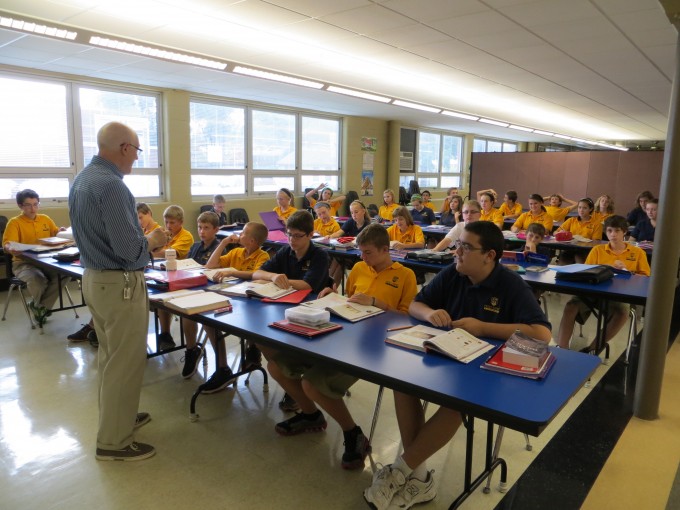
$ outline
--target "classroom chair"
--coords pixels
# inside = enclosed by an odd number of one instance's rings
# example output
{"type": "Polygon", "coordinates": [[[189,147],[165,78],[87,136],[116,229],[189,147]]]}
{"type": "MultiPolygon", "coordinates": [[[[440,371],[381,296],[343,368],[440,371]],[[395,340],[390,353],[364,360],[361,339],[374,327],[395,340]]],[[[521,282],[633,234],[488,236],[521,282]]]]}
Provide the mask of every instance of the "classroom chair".
{"type": "Polygon", "coordinates": [[[209,205],[201,205],[199,214],[204,212],[208,212],[212,210],[213,207],[212,204],[207,204],[209,205]]]}
{"type": "Polygon", "coordinates": [[[9,280],[10,284],[1,321],[6,321],[6,315],[11,297],[12,293],[15,289],[18,290],[24,309],[32,329],[37,328],[34,322],[25,296],[23,291],[27,289],[27,283],[16,277],[12,276],[9,280]]]}
{"type": "Polygon", "coordinates": [[[637,313],[635,305],[631,305],[629,311],[629,315],[630,321],[628,339],[627,345],[625,353],[625,360],[624,362],[627,366],[629,363],[629,357],[631,348],[637,334],[637,313]]]}
{"type": "Polygon", "coordinates": [[[249,216],[244,208],[233,208],[228,211],[229,222],[230,224],[237,223],[244,223],[244,224],[249,222],[249,216]]]}
{"type": "Polygon", "coordinates": [[[349,208],[352,202],[359,199],[358,192],[350,190],[346,193],[346,197],[343,206],[343,215],[347,216],[347,217],[351,216],[350,210],[349,208]]]}
{"type": "Polygon", "coordinates": [[[401,186],[399,188],[399,194],[398,201],[399,205],[404,206],[408,205],[410,201],[409,200],[405,187],[401,186]]]}
{"type": "MultiPolygon", "coordinates": [[[[302,208],[306,210],[314,215],[314,209],[311,205],[310,201],[307,197],[307,193],[313,189],[315,188],[305,188],[304,193],[302,197],[302,208]]],[[[317,192],[313,196],[314,199],[318,201],[319,196],[317,192]]]]}

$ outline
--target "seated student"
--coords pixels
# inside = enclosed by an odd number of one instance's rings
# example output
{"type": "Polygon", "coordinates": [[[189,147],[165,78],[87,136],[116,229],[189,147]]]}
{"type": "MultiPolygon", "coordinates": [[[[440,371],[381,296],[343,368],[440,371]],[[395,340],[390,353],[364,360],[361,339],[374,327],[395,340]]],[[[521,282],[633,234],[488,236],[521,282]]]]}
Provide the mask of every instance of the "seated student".
{"type": "Polygon", "coordinates": [[[154,230],[162,227],[153,219],[152,212],[148,204],[141,202],[136,204],[137,215],[139,223],[145,235],[147,235],[154,230]]]}
{"type": "Polygon", "coordinates": [[[331,206],[325,201],[315,202],[314,208],[318,218],[314,222],[314,231],[320,235],[325,237],[329,237],[336,232],[340,230],[340,227],[336,220],[331,215],[331,206]]]}
{"type": "Polygon", "coordinates": [[[176,205],[171,205],[165,209],[163,216],[167,233],[170,237],[168,242],[165,246],[153,251],[154,257],[165,258],[165,249],[175,249],[177,255],[177,259],[185,259],[194,242],[192,234],[187,230],[183,228],[184,212],[180,206],[176,205]]]}
{"type": "MultiPolygon", "coordinates": [[[[256,280],[269,280],[275,283],[280,288],[292,287],[297,290],[311,289],[313,293],[318,293],[328,285],[329,258],[325,250],[316,246],[312,242],[314,220],[310,212],[301,210],[294,213],[288,219],[286,230],[289,240],[289,245],[282,248],[273,257],[254,272],[252,278],[256,280]]],[[[297,409],[297,403],[286,394],[279,403],[279,407],[285,411],[297,409]]],[[[278,351],[274,348],[257,345],[268,361],[278,351]]]]}
{"type": "Polygon", "coordinates": [[[598,222],[603,223],[608,218],[614,214],[614,201],[608,194],[602,194],[595,202],[595,211],[593,212],[593,216],[598,222]]]}
{"type": "MultiPolygon", "coordinates": [[[[579,201],[577,206],[578,216],[569,218],[556,230],[556,233],[561,231],[570,232],[574,235],[578,235],[593,240],[602,240],[602,224],[593,216],[594,204],[590,198],[584,198],[579,201]]],[[[560,255],[560,264],[583,263],[585,257],[578,253],[574,253],[566,251],[562,251],[560,255]]]]}
{"type": "MultiPolygon", "coordinates": [[[[462,328],[476,336],[506,340],[517,330],[546,343],[550,341],[550,326],[528,286],[519,275],[499,264],[503,252],[504,240],[501,230],[490,222],[476,221],[467,225],[456,244],[457,262],[444,268],[427,286],[423,287],[409,307],[409,315],[440,328],[462,328]]],[[[396,414],[404,450],[394,463],[386,465],[374,474],[372,485],[364,491],[364,499],[376,509],[406,508],[432,500],[436,495],[432,473],[427,470],[426,460],[449,442],[462,422],[461,414],[454,409],[441,407],[426,422],[421,401],[418,397],[394,391],[396,414]]]]}
{"type": "Polygon", "coordinates": [[[441,214],[439,223],[442,225],[453,227],[457,224],[463,221],[462,215],[463,199],[458,195],[454,195],[449,198],[449,209],[445,212],[441,214]]]}
{"type": "Polygon", "coordinates": [[[631,234],[629,240],[631,242],[638,242],[643,241],[654,242],[655,230],[657,221],[658,203],[658,199],[649,199],[645,207],[646,211],[648,217],[637,224],[631,234]]]}
{"type": "MultiPolygon", "coordinates": [[[[205,265],[220,243],[215,234],[219,231],[219,220],[217,215],[212,212],[204,212],[199,215],[197,219],[197,227],[200,241],[192,245],[188,252],[187,258],[193,259],[200,264],[205,265]]],[[[173,313],[163,310],[158,310],[158,316],[160,328],[160,333],[158,339],[161,349],[169,349],[175,346],[174,340],[170,332],[173,313]]],[[[195,345],[197,327],[195,322],[189,321],[190,332],[185,330],[187,337],[187,344],[190,338],[193,334],[193,342],[195,345]]],[[[166,218],[166,226],[169,224],[167,219],[172,217],[167,214],[170,207],[176,207],[181,210],[178,206],[170,206],[165,212],[166,218]]],[[[182,223],[174,223],[172,228],[167,228],[172,232],[177,225],[181,228],[182,223]]],[[[193,236],[187,231],[182,228],[188,235],[193,242],[193,236]]],[[[176,246],[166,246],[166,249],[171,248],[177,249],[176,246]]],[[[172,218],[176,218],[178,213],[174,212],[172,218]]],[[[185,258],[179,256],[178,250],[178,258],[185,258]]],[[[169,221],[176,221],[172,219],[169,221]]]]}
{"type": "Polygon", "coordinates": [[[392,218],[392,213],[399,205],[396,201],[394,192],[390,189],[386,189],[383,193],[383,205],[380,206],[378,216],[383,221],[390,221],[392,218]]]}
{"type": "MultiPolygon", "coordinates": [[[[356,200],[350,204],[350,218],[344,222],[340,229],[331,234],[330,238],[337,238],[345,236],[350,237],[355,237],[367,226],[371,223],[371,221],[368,211],[362,201],[356,200]]],[[[336,285],[340,284],[345,266],[348,262],[342,263],[333,258],[328,272],[336,285]]]]}
{"type": "Polygon", "coordinates": [[[213,198],[213,203],[211,211],[217,215],[219,219],[219,226],[226,225],[228,221],[226,212],[224,211],[226,203],[224,196],[220,194],[216,194],[213,198]]]}
{"type": "Polygon", "coordinates": [[[428,208],[432,210],[434,213],[434,206],[432,202],[431,201],[431,193],[427,190],[423,190],[421,194],[423,201],[423,205],[428,208]]]}
{"type": "Polygon", "coordinates": [[[431,209],[425,207],[423,201],[422,196],[418,194],[414,194],[411,198],[411,204],[413,207],[410,212],[414,222],[418,222],[424,225],[431,225],[437,222],[434,213],[431,209]]]}
{"type": "Polygon", "coordinates": [[[468,224],[475,221],[479,221],[481,214],[481,205],[475,200],[467,200],[463,206],[462,211],[462,221],[456,224],[446,235],[433,249],[436,251],[443,251],[452,247],[459,238],[465,227],[468,224]]]}
{"type": "MultiPolygon", "coordinates": [[[[628,226],[627,221],[621,216],[615,215],[605,220],[605,231],[610,242],[593,247],[585,261],[586,264],[605,264],[646,276],[650,276],[650,267],[648,263],[646,254],[643,250],[624,241],[628,226]]],[[[575,320],[581,324],[585,323],[591,312],[590,308],[582,301],[578,297],[574,297],[566,304],[560,326],[557,341],[558,345],[563,348],[568,348],[573,331],[575,320]]],[[[628,314],[624,306],[620,303],[610,302],[606,328],[605,343],[616,335],[626,322],[628,314]]],[[[594,342],[585,350],[593,350],[594,342]]]]}
{"type": "Polygon", "coordinates": [[[456,187],[450,187],[452,188],[448,188],[446,196],[442,205],[440,212],[443,213],[450,209],[450,205],[451,198],[455,195],[459,195],[458,188],[456,187]]]}
{"type": "MultiPolygon", "coordinates": [[[[57,226],[49,216],[38,213],[40,206],[39,196],[34,190],[25,189],[16,193],[16,202],[22,213],[10,219],[5,228],[2,241],[4,251],[12,255],[12,271],[16,277],[25,282],[32,299],[30,304],[37,321],[41,325],[45,322],[48,312],[53,306],[60,293],[58,273],[44,268],[40,269],[22,256],[22,252],[10,249],[9,242],[15,242],[25,244],[40,244],[38,239],[52,237],[64,229],[57,226]]],[[[63,279],[64,285],[68,279],[63,279]]]]}
{"type": "Polygon", "coordinates": [[[499,208],[499,210],[503,216],[504,219],[517,219],[522,212],[522,208],[521,204],[517,202],[518,195],[516,191],[512,190],[508,190],[505,194],[503,203],[499,208]]]}
{"type": "Polygon", "coordinates": [[[553,226],[553,218],[547,212],[543,204],[543,198],[538,194],[531,194],[528,201],[529,207],[529,211],[522,213],[511,227],[511,231],[515,233],[522,231],[525,231],[529,224],[534,223],[541,223],[546,228],[546,232],[552,232],[553,226]]]}
{"type": "Polygon", "coordinates": [[[413,223],[413,220],[407,208],[400,205],[393,212],[393,216],[394,224],[386,230],[390,238],[392,248],[397,249],[415,249],[424,247],[424,235],[421,228],[413,223]]]}
{"type": "Polygon", "coordinates": [[[297,209],[293,206],[294,196],[291,191],[286,188],[281,188],[276,195],[277,206],[272,210],[277,213],[278,218],[285,224],[287,220],[297,209]]]}
{"type": "Polygon", "coordinates": [[[315,208],[318,201],[327,202],[331,217],[332,216],[338,216],[338,210],[346,198],[344,194],[333,198],[333,190],[324,183],[321,183],[317,188],[313,189],[306,193],[306,195],[311,207],[315,208]],[[319,193],[319,200],[317,201],[313,196],[315,193],[319,193]]]}
{"type": "MultiPolygon", "coordinates": [[[[278,353],[268,362],[268,369],[273,378],[298,402],[302,412],[289,419],[275,425],[276,433],[287,436],[326,429],[326,421],[317,404],[338,422],[343,431],[345,448],[341,464],[344,469],[359,469],[364,467],[364,461],[371,448],[367,438],[356,424],[343,400],[344,393],[359,379],[303,357],[288,353],[278,353]]],[[[390,259],[389,239],[383,226],[372,224],[362,231],[356,239],[364,261],[356,263],[350,274],[347,283],[347,293],[350,302],[376,306],[385,310],[394,310],[405,314],[417,291],[416,280],[413,271],[390,259]]],[[[333,291],[329,287],[320,292],[321,297],[333,291]]]]}
{"type": "Polygon", "coordinates": [[[547,212],[553,219],[553,221],[560,222],[564,221],[568,213],[577,207],[577,202],[564,197],[560,194],[554,194],[544,198],[544,200],[549,200],[549,204],[546,208],[547,212]],[[568,207],[562,207],[564,202],[569,203],[568,207]]]}
{"type": "Polygon", "coordinates": [[[502,230],[503,226],[503,217],[499,210],[494,207],[496,199],[496,192],[492,189],[484,190],[477,192],[478,201],[481,206],[481,212],[480,221],[489,221],[493,223],[502,230]]]}
{"type": "Polygon", "coordinates": [[[526,230],[526,240],[523,252],[525,255],[529,253],[537,253],[549,256],[551,253],[549,247],[540,246],[540,244],[546,236],[546,229],[541,223],[531,223],[526,230]]]}
{"type": "MultiPolygon", "coordinates": [[[[270,258],[261,248],[268,235],[268,229],[261,223],[249,222],[245,226],[240,236],[233,235],[223,238],[212,251],[208,259],[204,264],[208,268],[225,268],[215,274],[214,280],[219,281],[230,276],[248,280],[252,278],[252,273],[270,258]],[[235,248],[224,254],[227,244],[238,242],[241,247],[235,248]]],[[[215,329],[204,325],[205,333],[217,355],[217,369],[206,382],[202,392],[208,394],[214,393],[224,389],[234,381],[232,370],[227,365],[226,349],[223,338],[219,339],[215,329]]],[[[197,322],[183,317],[182,324],[185,333],[186,347],[182,377],[186,379],[191,378],[196,372],[200,361],[205,354],[203,346],[197,346],[197,322]]],[[[250,365],[259,365],[261,357],[258,349],[254,345],[248,344],[245,354],[246,368],[250,365]]],[[[199,219],[199,233],[200,229],[201,215],[199,219]]],[[[217,225],[214,232],[220,230],[217,225]]],[[[200,260],[194,259],[202,263],[204,256],[200,260]]],[[[194,246],[199,246],[203,243],[198,243],[194,246]]]]}
{"type": "Polygon", "coordinates": [[[631,225],[637,225],[641,221],[647,218],[646,211],[646,205],[648,201],[654,198],[651,192],[647,191],[642,191],[644,192],[639,193],[636,200],[636,205],[628,214],[626,218],[630,226],[631,225]]]}

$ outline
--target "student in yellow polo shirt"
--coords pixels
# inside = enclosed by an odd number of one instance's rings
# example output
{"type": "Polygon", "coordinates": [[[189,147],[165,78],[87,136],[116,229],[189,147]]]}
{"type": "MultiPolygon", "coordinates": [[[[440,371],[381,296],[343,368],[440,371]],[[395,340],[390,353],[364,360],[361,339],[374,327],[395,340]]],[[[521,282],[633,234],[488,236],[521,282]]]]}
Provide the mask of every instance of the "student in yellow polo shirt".
{"type": "Polygon", "coordinates": [[[521,213],[522,215],[522,208],[521,204],[517,202],[518,196],[516,191],[512,190],[508,190],[505,194],[503,203],[500,205],[499,210],[505,219],[514,219],[518,218],[521,213]]]}
{"type": "Polygon", "coordinates": [[[136,204],[137,215],[139,223],[145,235],[147,235],[154,230],[161,226],[153,219],[152,212],[148,204],[141,202],[136,204]]]}
{"type": "Polygon", "coordinates": [[[33,299],[31,304],[39,324],[44,323],[47,311],[51,309],[59,294],[58,274],[54,271],[40,269],[22,257],[20,251],[11,250],[9,243],[14,242],[25,244],[39,244],[39,239],[53,237],[64,228],[59,228],[49,216],[38,213],[40,205],[39,195],[32,189],[24,189],[16,194],[16,202],[22,213],[10,219],[5,229],[2,241],[5,252],[13,255],[12,270],[15,276],[26,282],[28,290],[33,299]]]}
{"type": "MultiPolygon", "coordinates": [[[[269,259],[268,254],[262,250],[261,246],[267,237],[268,231],[265,225],[253,222],[248,222],[240,236],[233,235],[223,238],[214,250],[205,264],[206,268],[225,268],[215,274],[214,279],[220,281],[226,277],[232,276],[243,279],[251,279],[253,272],[269,259]],[[242,246],[231,250],[227,254],[223,255],[227,245],[237,242],[242,246]]],[[[222,390],[234,381],[233,374],[227,363],[226,350],[223,337],[219,346],[216,330],[207,326],[203,326],[206,334],[218,356],[217,367],[215,371],[203,386],[202,393],[211,394],[222,390]]],[[[205,354],[204,347],[197,344],[197,323],[191,319],[183,318],[182,323],[185,333],[186,347],[182,377],[189,380],[196,372],[200,361],[205,354]]],[[[255,346],[249,344],[246,349],[246,363],[244,367],[251,364],[259,365],[261,361],[261,354],[255,346]]],[[[216,234],[219,229],[218,218],[215,214],[212,235],[216,234]]]]}
{"type": "Polygon", "coordinates": [[[315,202],[314,208],[318,217],[314,222],[314,232],[325,237],[329,237],[336,232],[340,230],[340,226],[337,222],[331,215],[331,205],[325,201],[315,202]]]}
{"type": "Polygon", "coordinates": [[[496,208],[494,206],[496,199],[496,192],[492,189],[479,191],[477,194],[477,199],[481,206],[481,215],[479,221],[488,221],[493,223],[502,230],[503,226],[503,214],[496,208]]]}
{"type": "Polygon", "coordinates": [[[577,207],[577,202],[562,196],[561,194],[554,194],[549,197],[544,197],[544,200],[549,200],[549,204],[546,208],[548,214],[552,216],[554,221],[559,222],[563,222],[568,214],[577,207]],[[565,202],[569,203],[567,207],[562,207],[565,202]]]}
{"type": "MultiPolygon", "coordinates": [[[[347,469],[363,469],[365,459],[371,449],[368,439],[356,424],[343,400],[345,392],[357,381],[356,377],[333,370],[308,358],[282,353],[269,360],[268,371],[299,404],[301,412],[293,417],[277,424],[275,428],[278,433],[285,436],[324,430],[327,424],[319,406],[338,422],[343,431],[345,450],[342,456],[342,468],[347,469]]],[[[391,260],[389,250],[390,242],[384,227],[373,223],[360,232],[356,240],[362,255],[362,261],[357,263],[351,271],[346,288],[350,302],[406,313],[417,291],[415,275],[411,270],[391,260]]],[[[319,292],[320,297],[332,292],[329,287],[319,292]]]]}
{"type": "Polygon", "coordinates": [[[323,182],[317,188],[313,188],[305,195],[307,198],[311,207],[315,209],[318,202],[323,202],[327,203],[330,212],[330,216],[338,216],[338,210],[343,203],[346,197],[342,195],[335,197],[333,195],[333,190],[323,182]],[[312,196],[316,193],[318,193],[319,201],[312,196]]]}
{"type": "Polygon", "coordinates": [[[183,228],[184,212],[180,206],[176,205],[171,205],[165,209],[163,216],[166,230],[171,236],[167,244],[163,247],[158,249],[153,252],[154,257],[165,258],[165,250],[170,249],[174,249],[177,254],[177,259],[185,259],[194,243],[193,235],[187,230],[183,228]]]}
{"type": "MultiPolygon", "coordinates": [[[[585,261],[586,264],[609,265],[619,269],[626,269],[631,272],[645,276],[650,276],[651,272],[645,251],[624,241],[628,226],[626,219],[618,215],[613,215],[605,221],[605,230],[609,243],[593,247],[585,261]]],[[[576,320],[582,324],[586,321],[591,312],[590,308],[576,296],[570,300],[565,307],[559,330],[557,341],[558,345],[563,348],[568,348],[576,320]]],[[[627,311],[623,304],[610,301],[606,328],[605,343],[612,339],[623,326],[627,319],[627,311]]],[[[594,342],[585,350],[592,350],[594,342]]]]}
{"type": "Polygon", "coordinates": [[[400,206],[395,209],[392,214],[395,223],[387,229],[391,244],[393,249],[415,249],[424,247],[424,235],[420,226],[414,224],[413,220],[410,213],[406,207],[400,206]]]}
{"type": "Polygon", "coordinates": [[[392,215],[394,211],[399,205],[396,201],[394,192],[390,189],[386,189],[383,193],[383,204],[379,208],[379,216],[382,220],[387,221],[392,220],[392,215]]]}
{"type": "Polygon", "coordinates": [[[272,210],[277,213],[277,215],[280,221],[281,221],[285,224],[290,216],[298,210],[293,206],[294,200],[294,196],[291,191],[286,188],[281,188],[276,195],[277,206],[272,210]]]}
{"type": "Polygon", "coordinates": [[[548,213],[543,205],[543,198],[538,194],[532,194],[529,198],[528,203],[529,207],[529,211],[522,213],[511,227],[511,231],[515,233],[522,231],[526,231],[527,227],[532,223],[541,223],[545,228],[548,233],[552,232],[553,226],[553,217],[548,213]]]}

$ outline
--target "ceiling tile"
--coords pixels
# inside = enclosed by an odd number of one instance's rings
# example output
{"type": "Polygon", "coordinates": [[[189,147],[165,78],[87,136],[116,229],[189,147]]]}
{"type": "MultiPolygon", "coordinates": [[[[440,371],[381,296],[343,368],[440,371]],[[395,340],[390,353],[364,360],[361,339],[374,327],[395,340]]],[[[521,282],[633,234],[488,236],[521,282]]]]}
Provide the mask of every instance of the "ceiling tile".
{"type": "Polygon", "coordinates": [[[389,30],[395,30],[413,24],[413,20],[389,10],[379,5],[372,4],[370,6],[358,8],[334,14],[323,16],[320,19],[325,22],[361,34],[366,34],[379,32],[389,30]]]}
{"type": "Polygon", "coordinates": [[[366,0],[343,0],[339,2],[336,0],[315,0],[311,2],[307,0],[268,0],[269,3],[312,17],[320,17],[337,13],[361,7],[371,6],[373,2],[366,0]]]}
{"type": "Polygon", "coordinates": [[[460,16],[476,13],[488,11],[488,7],[478,0],[431,0],[416,2],[409,0],[388,0],[381,3],[384,7],[409,17],[415,20],[423,22],[428,22],[460,16]]]}

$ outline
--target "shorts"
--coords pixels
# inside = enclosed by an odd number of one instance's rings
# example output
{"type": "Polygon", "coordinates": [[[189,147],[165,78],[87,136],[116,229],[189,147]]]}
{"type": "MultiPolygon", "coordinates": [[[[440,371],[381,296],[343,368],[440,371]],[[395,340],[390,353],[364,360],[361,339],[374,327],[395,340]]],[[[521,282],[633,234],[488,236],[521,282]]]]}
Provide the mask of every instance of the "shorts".
{"type": "MultiPolygon", "coordinates": [[[[582,325],[586,322],[592,313],[592,308],[585,302],[578,297],[574,297],[566,304],[572,304],[577,306],[578,310],[576,317],[576,322],[582,325]]],[[[610,302],[608,307],[607,322],[611,319],[615,312],[624,311],[624,304],[617,302],[610,302]]]]}
{"type": "Polygon", "coordinates": [[[342,399],[348,390],[359,378],[331,369],[320,363],[311,362],[303,357],[292,354],[278,352],[274,359],[284,375],[292,379],[305,379],[324,395],[330,398],[337,399],[342,399]]]}

